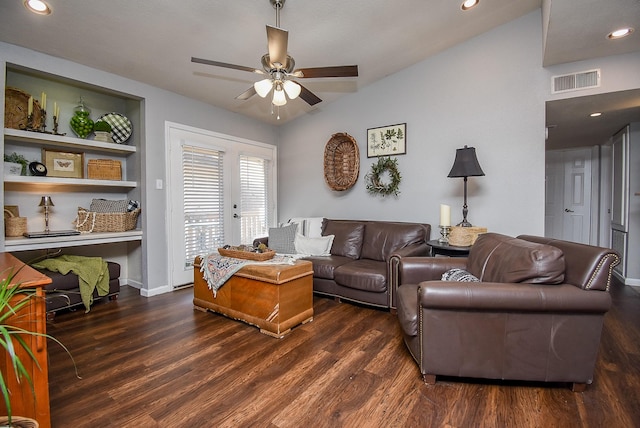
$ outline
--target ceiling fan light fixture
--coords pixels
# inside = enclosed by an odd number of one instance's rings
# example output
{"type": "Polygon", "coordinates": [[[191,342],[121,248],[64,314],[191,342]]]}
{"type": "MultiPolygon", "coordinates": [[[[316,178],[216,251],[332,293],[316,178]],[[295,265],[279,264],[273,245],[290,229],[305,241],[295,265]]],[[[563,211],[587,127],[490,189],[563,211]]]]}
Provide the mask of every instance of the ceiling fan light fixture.
{"type": "Polygon", "coordinates": [[[260,97],[265,98],[271,90],[273,86],[273,81],[269,78],[267,78],[254,83],[254,88],[256,92],[260,97]]]}
{"type": "Polygon", "coordinates": [[[286,80],[283,84],[283,87],[286,93],[289,97],[291,100],[295,99],[300,95],[301,91],[301,86],[295,82],[294,82],[290,80],[286,80]]]}
{"type": "Polygon", "coordinates": [[[282,106],[286,104],[287,102],[286,98],[285,93],[282,88],[283,87],[277,87],[274,91],[273,96],[272,103],[277,106],[282,106]]]}

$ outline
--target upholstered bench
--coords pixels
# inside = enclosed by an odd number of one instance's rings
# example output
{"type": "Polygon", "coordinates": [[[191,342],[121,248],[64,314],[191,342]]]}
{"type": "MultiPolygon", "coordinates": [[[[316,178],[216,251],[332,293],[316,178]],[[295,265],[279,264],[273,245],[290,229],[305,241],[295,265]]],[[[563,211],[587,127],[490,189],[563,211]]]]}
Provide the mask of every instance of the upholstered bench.
{"type": "MultiPolygon", "coordinates": [[[[45,269],[35,269],[52,279],[52,283],[45,286],[45,296],[46,302],[47,320],[53,320],[57,311],[83,305],[80,293],[78,276],[72,273],[65,275],[45,269]]],[[[121,268],[118,263],[107,261],[109,276],[109,292],[106,297],[112,300],[116,300],[120,289],[120,284],[119,279],[121,268]]],[[[95,289],[93,295],[95,301],[100,297],[95,289]]]]}

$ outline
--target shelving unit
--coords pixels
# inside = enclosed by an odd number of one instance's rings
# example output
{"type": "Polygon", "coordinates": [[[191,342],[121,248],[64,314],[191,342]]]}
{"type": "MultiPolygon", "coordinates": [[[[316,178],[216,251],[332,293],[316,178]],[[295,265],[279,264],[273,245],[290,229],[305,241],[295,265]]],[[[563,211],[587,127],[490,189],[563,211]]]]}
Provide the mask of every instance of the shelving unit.
{"type": "MultiPolygon", "coordinates": [[[[122,166],[122,180],[101,180],[85,178],[66,178],[46,176],[4,176],[3,205],[18,205],[21,217],[27,217],[27,231],[42,231],[44,225],[42,209],[38,206],[41,196],[50,195],[55,204],[50,214],[51,230],[72,229],[78,207],[88,208],[91,200],[99,198],[115,200],[128,199],[141,201],[141,156],[139,152],[142,124],[142,98],[125,94],[117,88],[109,88],[11,64],[4,64],[5,86],[17,88],[39,99],[42,92],[47,93],[49,108],[56,102],[60,109],[58,132],[63,135],[4,128],[0,140],[3,153],[17,152],[31,161],[42,161],[42,149],[72,153],[83,153],[82,177],[87,177],[87,164],[90,159],[110,159],[120,161],[122,166]],[[126,116],[133,124],[133,132],[126,144],[120,144],[77,138],[68,125],[80,96],[91,110],[91,118],[95,120],[107,113],[116,112],[126,116]]],[[[93,255],[103,253],[116,258],[119,262],[134,265],[124,266],[138,280],[143,277],[140,259],[141,244],[144,234],[141,229],[123,232],[103,233],[83,233],[79,235],[41,238],[7,237],[1,239],[3,250],[14,253],[26,251],[76,247],[80,251],[93,255]]],[[[47,115],[47,130],[52,129],[52,115],[47,115]]]]}

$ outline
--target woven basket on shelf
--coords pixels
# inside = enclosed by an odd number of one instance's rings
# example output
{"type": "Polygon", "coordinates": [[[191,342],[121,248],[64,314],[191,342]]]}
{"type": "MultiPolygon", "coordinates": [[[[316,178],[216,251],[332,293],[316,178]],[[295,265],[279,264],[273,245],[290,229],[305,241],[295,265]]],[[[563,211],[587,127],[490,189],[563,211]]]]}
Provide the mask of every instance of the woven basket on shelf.
{"type": "Polygon", "coordinates": [[[111,213],[101,213],[93,212],[78,206],[78,214],[75,221],[76,229],[81,232],[122,232],[135,229],[138,216],[141,210],[138,208],[131,212],[111,213]]]}
{"type": "Polygon", "coordinates": [[[89,159],[87,166],[87,174],[89,179],[106,180],[122,180],[122,172],[121,161],[109,159],[89,159]]]}
{"type": "MultiPolygon", "coordinates": [[[[21,129],[25,129],[27,125],[28,107],[28,101],[31,95],[22,90],[16,88],[6,87],[5,90],[5,128],[21,129]]],[[[33,102],[33,119],[32,128],[39,128],[41,124],[41,108],[38,101],[34,99],[33,102]]]]}
{"type": "Polygon", "coordinates": [[[332,190],[341,191],[349,189],[356,183],[359,173],[359,151],[358,146],[354,138],[345,133],[335,133],[326,144],[324,154],[324,174],[326,183],[332,190]]]}
{"type": "Polygon", "coordinates": [[[27,230],[27,218],[23,217],[15,216],[13,212],[6,208],[4,209],[5,217],[5,236],[10,237],[18,237],[23,235],[27,230]]]}
{"type": "Polygon", "coordinates": [[[486,227],[467,227],[453,226],[451,230],[449,237],[449,244],[456,246],[472,246],[477,239],[479,234],[488,232],[486,227]]]}

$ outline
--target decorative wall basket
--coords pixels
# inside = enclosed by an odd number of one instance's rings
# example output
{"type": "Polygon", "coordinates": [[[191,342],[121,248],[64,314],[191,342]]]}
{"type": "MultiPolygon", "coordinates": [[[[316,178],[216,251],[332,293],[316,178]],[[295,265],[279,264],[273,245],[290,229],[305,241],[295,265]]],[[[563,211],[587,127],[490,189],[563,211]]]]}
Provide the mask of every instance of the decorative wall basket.
{"type": "Polygon", "coordinates": [[[324,157],[324,174],[326,183],[332,190],[343,191],[352,187],[358,180],[360,159],[358,146],[354,138],[345,133],[335,133],[330,139],[325,146],[324,157]]]}

